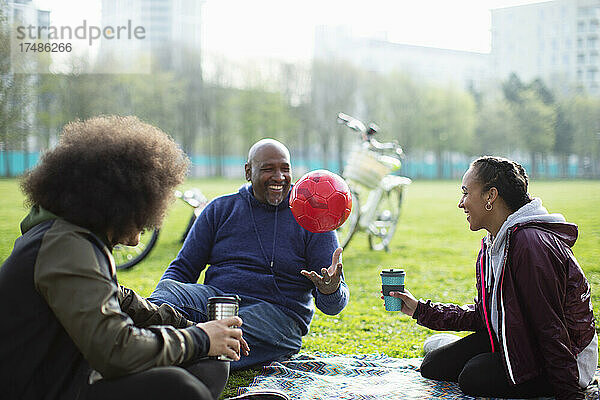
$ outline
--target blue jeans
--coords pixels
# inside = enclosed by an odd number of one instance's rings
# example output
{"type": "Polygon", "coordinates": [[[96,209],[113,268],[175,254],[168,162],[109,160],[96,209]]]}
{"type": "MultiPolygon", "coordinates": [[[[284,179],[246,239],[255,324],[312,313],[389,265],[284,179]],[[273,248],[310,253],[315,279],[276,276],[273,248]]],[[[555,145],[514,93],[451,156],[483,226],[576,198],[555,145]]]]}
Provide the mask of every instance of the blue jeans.
{"type": "MultiPolygon", "coordinates": [[[[242,357],[239,361],[231,362],[231,370],[238,370],[243,369],[256,365],[284,359],[298,352],[302,344],[302,337],[300,328],[297,322],[286,314],[278,307],[270,303],[254,298],[246,296],[240,296],[239,316],[243,321],[242,329],[244,338],[250,347],[250,354],[242,357]]],[[[160,281],[148,300],[157,305],[166,303],[174,307],[190,320],[197,322],[204,322],[208,321],[207,310],[208,298],[215,296],[231,295],[211,286],[202,284],[183,283],[169,279],[160,281]]]]}

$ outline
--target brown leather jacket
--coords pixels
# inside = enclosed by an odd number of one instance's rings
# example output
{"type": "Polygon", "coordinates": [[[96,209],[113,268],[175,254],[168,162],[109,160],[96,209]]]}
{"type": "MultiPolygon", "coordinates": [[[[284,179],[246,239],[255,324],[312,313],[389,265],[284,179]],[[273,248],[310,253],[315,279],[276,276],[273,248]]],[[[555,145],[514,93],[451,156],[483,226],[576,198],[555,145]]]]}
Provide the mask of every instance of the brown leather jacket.
{"type": "MultiPolygon", "coordinates": [[[[583,394],[578,382],[578,369],[576,357],[594,338],[595,326],[589,284],[571,249],[577,239],[577,226],[569,223],[529,223],[511,227],[508,232],[506,249],[501,275],[499,296],[497,297],[499,337],[494,336],[495,350],[501,353],[507,375],[515,385],[545,373],[549,376],[557,399],[583,399],[583,394]]],[[[481,253],[485,250],[483,246],[476,263],[477,295],[474,305],[461,306],[420,301],[413,317],[419,324],[436,330],[478,331],[487,330],[492,335],[489,310],[491,296],[489,292],[482,294],[481,253]],[[484,308],[483,297],[487,303],[484,308]]]]}

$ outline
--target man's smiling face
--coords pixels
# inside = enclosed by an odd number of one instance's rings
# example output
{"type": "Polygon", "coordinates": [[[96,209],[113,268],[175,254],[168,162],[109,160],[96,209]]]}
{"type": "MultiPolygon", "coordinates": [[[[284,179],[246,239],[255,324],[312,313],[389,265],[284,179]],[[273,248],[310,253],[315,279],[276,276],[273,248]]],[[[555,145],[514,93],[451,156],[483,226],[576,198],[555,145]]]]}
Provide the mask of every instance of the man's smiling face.
{"type": "Polygon", "coordinates": [[[289,153],[283,145],[279,145],[272,143],[266,143],[256,149],[256,150],[245,166],[246,178],[251,181],[254,195],[258,201],[275,206],[279,205],[289,193],[292,178],[289,153]]]}

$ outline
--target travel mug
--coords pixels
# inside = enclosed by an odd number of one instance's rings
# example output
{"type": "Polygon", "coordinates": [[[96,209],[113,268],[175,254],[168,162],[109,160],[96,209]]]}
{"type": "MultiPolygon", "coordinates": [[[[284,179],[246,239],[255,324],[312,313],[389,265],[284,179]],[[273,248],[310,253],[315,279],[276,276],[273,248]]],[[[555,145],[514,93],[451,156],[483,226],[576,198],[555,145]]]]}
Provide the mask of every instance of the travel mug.
{"type": "MultiPolygon", "coordinates": [[[[208,300],[207,308],[208,320],[218,320],[238,315],[240,298],[236,295],[234,296],[222,296],[210,297],[208,300]]],[[[221,355],[211,358],[224,361],[234,361],[227,356],[221,355]]]]}
{"type": "Polygon", "coordinates": [[[386,311],[400,311],[402,306],[402,300],[389,295],[390,292],[404,292],[405,271],[401,269],[386,269],[381,271],[382,286],[382,290],[384,297],[384,302],[386,311]]]}

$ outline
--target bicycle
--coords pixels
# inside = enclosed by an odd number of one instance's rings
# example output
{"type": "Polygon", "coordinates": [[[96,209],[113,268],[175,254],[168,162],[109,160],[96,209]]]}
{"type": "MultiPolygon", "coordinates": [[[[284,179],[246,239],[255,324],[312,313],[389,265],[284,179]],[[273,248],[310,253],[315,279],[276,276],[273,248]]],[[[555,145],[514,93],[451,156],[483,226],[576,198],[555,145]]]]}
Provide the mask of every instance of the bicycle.
{"type": "Polygon", "coordinates": [[[356,232],[361,231],[367,233],[370,250],[378,251],[389,251],[389,244],[393,237],[399,220],[404,191],[405,187],[411,184],[411,179],[393,174],[401,168],[402,148],[395,142],[384,143],[377,141],[374,136],[380,128],[372,122],[367,126],[358,119],[343,113],[339,113],[336,121],[361,134],[361,143],[352,150],[349,156],[342,175],[349,185],[353,200],[353,205],[351,213],[346,221],[337,231],[338,236],[341,246],[346,248],[356,232]]]}
{"type": "MultiPolygon", "coordinates": [[[[158,239],[161,230],[157,228],[152,230],[143,232],[137,246],[116,245],[113,249],[113,255],[117,270],[125,270],[130,269],[147,257],[150,252],[154,247],[158,239]]],[[[189,219],[188,224],[180,240],[183,243],[196,219],[204,208],[208,203],[207,199],[199,189],[195,188],[184,192],[175,191],[174,195],[194,209],[189,219]]]]}

